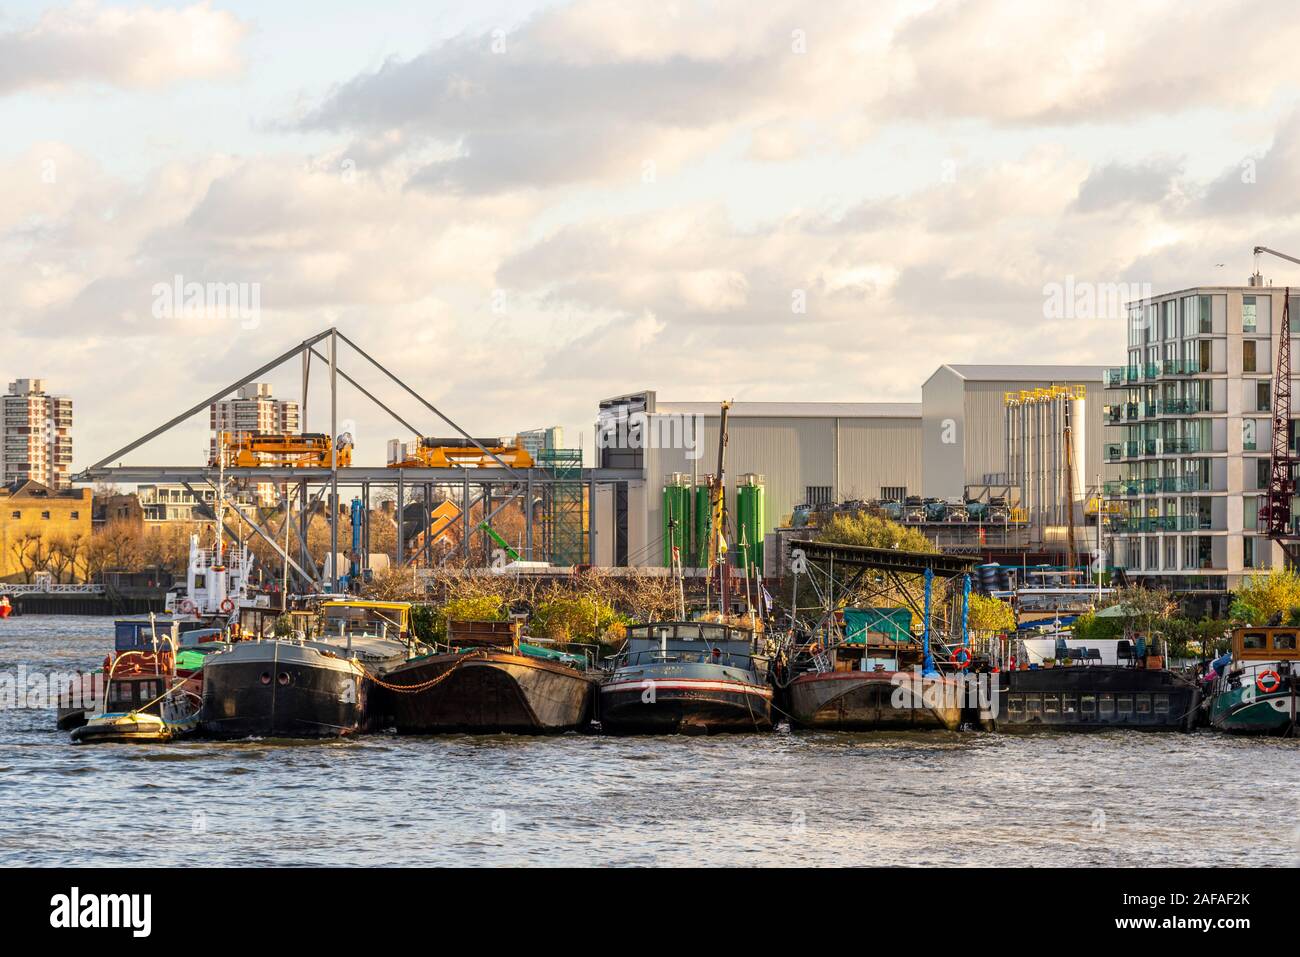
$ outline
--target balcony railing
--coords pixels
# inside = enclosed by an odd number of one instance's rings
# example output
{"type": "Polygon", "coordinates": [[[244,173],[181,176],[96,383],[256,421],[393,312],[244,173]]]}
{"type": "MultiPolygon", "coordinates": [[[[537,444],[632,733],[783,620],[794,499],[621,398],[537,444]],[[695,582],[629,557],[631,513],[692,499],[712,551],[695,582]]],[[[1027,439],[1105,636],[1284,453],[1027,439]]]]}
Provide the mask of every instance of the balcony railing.
{"type": "Polygon", "coordinates": [[[1200,446],[1199,439],[1195,437],[1164,439],[1164,449],[1167,454],[1179,454],[1192,453],[1200,451],[1200,446]]]}
{"type": "Polygon", "coordinates": [[[1210,528],[1208,517],[1204,519],[1196,515],[1176,516],[1132,517],[1116,519],[1115,531],[1126,533],[1186,532],[1210,528]]]}
{"type": "Polygon", "coordinates": [[[1106,371],[1105,378],[1105,384],[1107,388],[1117,388],[1122,386],[1125,380],[1125,369],[1121,367],[1119,368],[1111,368],[1106,371]]]}
{"type": "Polygon", "coordinates": [[[1197,400],[1181,398],[1163,400],[1161,415],[1189,415],[1196,414],[1201,411],[1197,400]]]}
{"type": "Polygon", "coordinates": [[[1170,376],[1180,376],[1195,375],[1200,372],[1199,360],[1193,359],[1173,359],[1164,361],[1162,366],[1163,374],[1170,376]]]}

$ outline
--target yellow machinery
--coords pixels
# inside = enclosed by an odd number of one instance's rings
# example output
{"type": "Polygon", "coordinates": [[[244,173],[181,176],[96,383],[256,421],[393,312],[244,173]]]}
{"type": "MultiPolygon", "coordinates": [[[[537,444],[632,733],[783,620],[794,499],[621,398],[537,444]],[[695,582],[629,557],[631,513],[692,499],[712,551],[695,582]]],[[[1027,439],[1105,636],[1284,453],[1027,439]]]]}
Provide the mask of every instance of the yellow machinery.
{"type": "Polygon", "coordinates": [[[334,443],[328,435],[316,433],[292,434],[275,433],[221,432],[221,453],[224,457],[224,465],[229,468],[253,468],[265,466],[300,468],[332,468],[333,453],[337,450],[338,467],[350,467],[353,443],[350,433],[342,433],[334,443]]]}
{"type": "MultiPolygon", "coordinates": [[[[400,446],[396,442],[390,452],[389,468],[490,468],[499,467],[497,461],[474,444],[464,440],[421,438],[412,446],[400,446]]],[[[509,467],[522,469],[534,467],[534,459],[516,438],[514,444],[505,445],[500,438],[478,440],[482,445],[509,467]]]]}

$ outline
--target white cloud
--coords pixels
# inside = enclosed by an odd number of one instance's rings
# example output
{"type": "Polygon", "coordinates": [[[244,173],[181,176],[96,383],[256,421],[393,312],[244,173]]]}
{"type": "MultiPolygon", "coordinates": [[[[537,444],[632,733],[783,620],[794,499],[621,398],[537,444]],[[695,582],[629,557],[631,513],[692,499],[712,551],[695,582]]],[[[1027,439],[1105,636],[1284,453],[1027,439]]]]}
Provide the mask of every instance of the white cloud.
{"type": "Polygon", "coordinates": [[[159,87],[175,81],[233,75],[240,67],[239,46],[248,28],[230,13],[213,10],[207,1],[182,8],[121,8],[101,6],[90,0],[44,13],[34,24],[0,33],[0,96],[30,89],[46,89],[82,84],[98,84],[131,89],[159,87]]]}

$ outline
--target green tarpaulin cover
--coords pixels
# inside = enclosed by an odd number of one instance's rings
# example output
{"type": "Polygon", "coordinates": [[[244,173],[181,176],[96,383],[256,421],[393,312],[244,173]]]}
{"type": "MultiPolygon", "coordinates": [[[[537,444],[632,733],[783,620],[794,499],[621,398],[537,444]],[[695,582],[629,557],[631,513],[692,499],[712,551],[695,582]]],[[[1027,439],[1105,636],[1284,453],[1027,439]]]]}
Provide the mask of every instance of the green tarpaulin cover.
{"type": "Polygon", "coordinates": [[[865,644],[868,631],[881,634],[896,641],[912,641],[911,630],[912,614],[909,609],[900,607],[883,607],[879,608],[846,608],[844,614],[846,640],[851,643],[865,644]]]}

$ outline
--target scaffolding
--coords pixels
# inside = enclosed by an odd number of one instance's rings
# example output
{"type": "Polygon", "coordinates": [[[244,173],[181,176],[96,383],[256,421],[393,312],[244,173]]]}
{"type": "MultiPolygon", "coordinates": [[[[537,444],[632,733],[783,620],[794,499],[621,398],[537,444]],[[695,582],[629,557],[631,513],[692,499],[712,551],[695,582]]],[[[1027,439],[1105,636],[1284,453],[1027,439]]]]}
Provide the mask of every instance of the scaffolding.
{"type": "Polygon", "coordinates": [[[540,449],[538,455],[538,466],[548,471],[550,478],[544,513],[543,540],[547,560],[556,565],[567,566],[581,564],[587,561],[586,514],[582,473],[582,451],[578,449],[540,449]]]}

